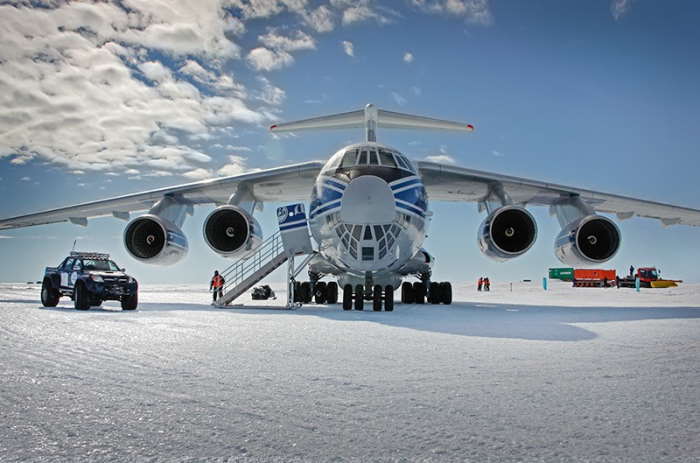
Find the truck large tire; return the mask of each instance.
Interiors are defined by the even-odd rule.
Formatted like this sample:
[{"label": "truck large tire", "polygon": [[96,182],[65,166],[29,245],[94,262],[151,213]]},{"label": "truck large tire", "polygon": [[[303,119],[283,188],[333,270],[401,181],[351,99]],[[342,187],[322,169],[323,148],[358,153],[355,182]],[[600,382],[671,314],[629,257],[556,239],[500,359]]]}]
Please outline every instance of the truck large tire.
[{"label": "truck large tire", "polygon": [[90,296],[82,281],[78,281],[75,285],[74,292],[74,305],[75,309],[80,310],[88,310],[90,307]]},{"label": "truck large tire", "polygon": [[41,302],[44,307],[54,307],[58,304],[60,297],[60,293],[52,287],[50,280],[48,278],[43,281],[42,285],[41,294]]},{"label": "truck large tire", "polygon": [[121,299],[121,306],[123,310],[134,310],[137,308],[138,302],[138,293],[134,293],[133,295],[129,296],[123,296]]}]

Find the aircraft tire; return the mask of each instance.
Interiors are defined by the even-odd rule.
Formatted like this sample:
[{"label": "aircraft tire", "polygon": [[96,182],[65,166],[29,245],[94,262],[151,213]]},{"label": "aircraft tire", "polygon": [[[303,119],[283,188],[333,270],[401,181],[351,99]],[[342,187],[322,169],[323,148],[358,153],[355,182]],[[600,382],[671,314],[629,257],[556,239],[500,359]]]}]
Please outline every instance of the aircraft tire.
[{"label": "aircraft tire", "polygon": [[409,282],[403,282],[401,288],[401,302],[407,304],[413,304],[415,299],[414,296],[413,285]]},{"label": "aircraft tire", "polygon": [[294,284],[294,293],[293,302],[298,302],[296,303],[302,302],[301,297],[301,283],[297,281],[296,281],[292,284]]},{"label": "aircraft tire", "polygon": [[430,282],[428,289],[428,293],[427,300],[429,304],[439,304],[442,298],[441,295],[441,287],[439,283],[435,282]]},{"label": "aircraft tire", "polygon": [[441,288],[440,294],[441,296],[441,302],[446,305],[450,305],[452,302],[452,287],[450,282],[444,282],[440,284]]},{"label": "aircraft tire", "polygon": [[310,303],[312,298],[310,282],[306,281],[301,283],[300,288],[300,302],[305,303]]},{"label": "aircraft tire", "polygon": [[384,301],[385,311],[389,312],[393,311],[394,307],[394,289],[392,285],[386,285],[384,292]]},{"label": "aircraft tire", "polygon": [[49,279],[48,278],[43,281],[41,292],[41,302],[44,307],[55,307],[58,303],[60,298],[60,294],[54,289],[52,287]]},{"label": "aircraft tire", "polygon": [[382,309],[382,289],[381,285],[375,285],[373,289],[373,310],[376,311],[381,311]]},{"label": "aircraft tire", "polygon": [[353,305],[353,292],[352,285],[346,284],[343,289],[343,302],[342,300],[343,310],[347,311],[351,310]]},{"label": "aircraft tire", "polygon": [[363,285],[356,285],[355,290],[355,296],[354,300],[355,304],[355,310],[362,311],[364,310],[364,292]]},{"label": "aircraft tire", "polygon": [[336,304],[338,301],[338,286],[337,282],[333,281],[326,284],[326,302],[329,304]]},{"label": "aircraft tire", "polygon": [[426,288],[424,282],[414,282],[413,285],[414,303],[419,304],[425,304],[425,298]]},{"label": "aircraft tire", "polygon": [[325,282],[317,282],[314,289],[314,300],[316,304],[322,304],[326,303],[327,297],[327,286]]},{"label": "aircraft tire", "polygon": [[74,305],[75,309],[80,310],[87,310],[90,308],[89,295],[86,290],[83,283],[79,281],[79,282],[75,284],[74,295]]}]

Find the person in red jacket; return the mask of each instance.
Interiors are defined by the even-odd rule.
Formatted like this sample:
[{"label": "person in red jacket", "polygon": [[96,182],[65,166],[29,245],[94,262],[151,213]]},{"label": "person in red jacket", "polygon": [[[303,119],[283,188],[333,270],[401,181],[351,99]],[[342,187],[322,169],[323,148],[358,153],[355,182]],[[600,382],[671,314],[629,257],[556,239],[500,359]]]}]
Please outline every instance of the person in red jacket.
[{"label": "person in red jacket", "polygon": [[480,277],[478,281],[477,289],[478,291],[482,291],[482,288],[484,281],[483,277]]},{"label": "person in red jacket", "polygon": [[216,302],[217,298],[221,298],[223,295],[223,288],[225,281],[223,277],[219,274],[218,270],[215,270],[214,275],[210,283],[210,291],[213,291],[213,302]]}]

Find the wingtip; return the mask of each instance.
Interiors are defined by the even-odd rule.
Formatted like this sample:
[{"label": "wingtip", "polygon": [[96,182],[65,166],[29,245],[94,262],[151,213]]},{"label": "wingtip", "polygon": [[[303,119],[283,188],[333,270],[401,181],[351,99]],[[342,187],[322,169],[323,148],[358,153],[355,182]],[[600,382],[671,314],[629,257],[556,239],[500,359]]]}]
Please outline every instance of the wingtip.
[{"label": "wingtip", "polygon": [[467,130],[471,132],[475,130],[475,127],[471,124],[467,124],[466,126]]},{"label": "wingtip", "polygon": [[272,131],[278,127],[276,126],[278,125],[274,124],[270,126],[269,129],[271,131]]}]

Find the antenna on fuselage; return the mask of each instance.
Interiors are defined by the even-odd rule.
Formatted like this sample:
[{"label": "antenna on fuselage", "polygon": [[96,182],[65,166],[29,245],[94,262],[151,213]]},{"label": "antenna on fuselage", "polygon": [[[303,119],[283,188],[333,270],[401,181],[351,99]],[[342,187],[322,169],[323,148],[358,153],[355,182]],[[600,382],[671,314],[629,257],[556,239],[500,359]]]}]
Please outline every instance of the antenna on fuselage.
[{"label": "antenna on fuselage", "polygon": [[366,142],[377,142],[377,128],[440,130],[448,130],[470,132],[474,130],[474,126],[469,124],[395,112],[378,109],[374,104],[367,104],[363,110],[341,113],[284,123],[270,125],[270,131],[274,133],[281,132],[292,132],[306,130],[320,130],[335,129],[364,128]]}]

